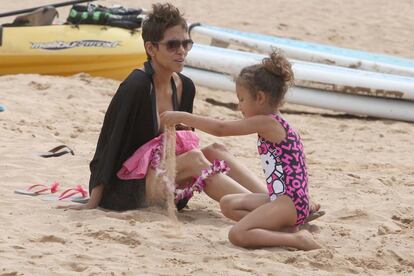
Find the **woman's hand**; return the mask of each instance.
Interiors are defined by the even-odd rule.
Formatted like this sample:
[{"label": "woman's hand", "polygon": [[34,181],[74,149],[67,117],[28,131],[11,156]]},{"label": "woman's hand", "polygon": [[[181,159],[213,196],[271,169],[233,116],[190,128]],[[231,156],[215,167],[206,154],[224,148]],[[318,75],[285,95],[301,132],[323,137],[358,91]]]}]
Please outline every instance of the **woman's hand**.
[{"label": "woman's hand", "polygon": [[85,204],[78,204],[64,205],[60,205],[56,207],[57,209],[72,210],[84,210],[93,209],[97,208],[102,197],[103,188],[102,184],[93,188],[89,199],[87,203]]},{"label": "woman's hand", "polygon": [[165,125],[163,126],[172,125],[176,125],[182,123],[183,117],[185,116],[185,112],[173,111],[166,111],[161,114],[160,115],[161,124]]}]

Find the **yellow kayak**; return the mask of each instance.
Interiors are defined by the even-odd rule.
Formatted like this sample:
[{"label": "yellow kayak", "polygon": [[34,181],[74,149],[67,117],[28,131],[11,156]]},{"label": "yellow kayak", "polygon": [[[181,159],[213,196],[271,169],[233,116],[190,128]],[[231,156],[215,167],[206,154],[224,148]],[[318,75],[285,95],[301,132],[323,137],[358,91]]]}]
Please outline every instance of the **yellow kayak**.
[{"label": "yellow kayak", "polygon": [[50,25],[48,26],[14,27],[3,27],[0,33],[0,75],[11,74],[29,74],[61,75],[65,76],[84,72],[94,76],[98,76],[122,80],[135,68],[141,67],[146,58],[140,31],[132,32],[126,29],[96,25],[81,25],[77,27],[69,25]]}]

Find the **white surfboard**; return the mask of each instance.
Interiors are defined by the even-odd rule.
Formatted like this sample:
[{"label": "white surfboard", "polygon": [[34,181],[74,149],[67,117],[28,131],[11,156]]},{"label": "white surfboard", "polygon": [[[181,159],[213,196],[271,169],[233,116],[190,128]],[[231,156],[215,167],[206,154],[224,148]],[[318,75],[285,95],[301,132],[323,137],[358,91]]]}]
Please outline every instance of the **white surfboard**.
[{"label": "white surfboard", "polygon": [[[292,103],[321,108],[334,110],[351,114],[365,115],[375,117],[414,122],[414,102],[397,99],[384,98],[350,94],[335,92],[330,92],[314,89],[295,87],[291,87],[286,95],[286,101]],[[235,91],[235,84],[232,77],[223,73],[219,73],[190,67],[185,67],[183,73],[191,78],[196,84],[214,89],[229,91]]]},{"label": "white surfboard", "polygon": [[[414,101],[414,77],[400,76],[359,70],[336,66],[291,60],[295,77],[295,82],[296,86],[306,87],[343,92],[354,94],[360,94],[372,96],[397,98]],[[195,44],[186,59],[186,65],[191,67],[229,74],[235,76],[239,74],[240,70],[246,66],[259,63],[266,55],[216,47],[205,45]]]},{"label": "white surfboard", "polygon": [[195,33],[205,35],[219,41],[244,46],[264,53],[268,53],[276,48],[281,49],[284,54],[289,58],[313,62],[329,64],[370,71],[409,76],[414,76],[414,59],[401,58],[389,55],[378,54],[315,43],[311,43],[292,39],[287,39],[273,36],[269,36],[216,27],[202,24],[191,24],[190,29],[191,33]]}]

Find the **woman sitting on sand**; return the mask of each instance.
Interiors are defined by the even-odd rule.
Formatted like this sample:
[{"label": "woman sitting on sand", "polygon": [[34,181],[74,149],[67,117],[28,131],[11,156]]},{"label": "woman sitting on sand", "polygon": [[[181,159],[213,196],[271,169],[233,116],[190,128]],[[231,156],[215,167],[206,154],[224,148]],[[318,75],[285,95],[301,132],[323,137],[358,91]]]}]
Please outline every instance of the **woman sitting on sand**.
[{"label": "woman sitting on sand", "polygon": [[[141,146],[160,135],[163,127],[159,122],[159,113],[170,110],[177,110],[192,113],[195,93],[195,88],[192,81],[180,73],[184,66],[184,60],[193,43],[189,38],[187,25],[179,10],[170,4],[156,4],[142,27],[142,34],[148,58],[144,70],[134,70],[121,84],[113,98],[107,110],[93,159],[90,164],[91,175],[89,184],[90,198],[88,204],[63,206],[60,208],[79,209],[90,209],[98,207],[118,211],[134,209],[145,206],[145,178],[139,179],[122,180],[117,177],[117,173],[127,159]],[[232,178],[220,173],[214,175],[205,180],[205,193],[218,202],[225,194],[256,192],[264,192],[262,187],[255,185],[254,176],[246,173],[245,168],[233,162],[229,154],[228,161],[231,168],[230,176],[242,174],[242,178]],[[223,153],[217,154],[222,147],[218,145],[213,145],[201,150],[193,149],[176,157],[177,174],[176,181],[179,185],[184,185],[200,174],[202,170],[212,166],[211,160],[224,157]],[[178,209],[184,208],[189,198],[185,197],[176,202]]]}]

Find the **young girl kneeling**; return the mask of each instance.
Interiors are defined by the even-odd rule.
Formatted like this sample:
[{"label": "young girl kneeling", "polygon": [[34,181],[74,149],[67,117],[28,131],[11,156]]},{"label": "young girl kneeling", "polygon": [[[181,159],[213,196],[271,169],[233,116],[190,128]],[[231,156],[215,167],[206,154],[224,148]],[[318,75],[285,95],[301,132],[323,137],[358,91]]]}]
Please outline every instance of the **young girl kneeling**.
[{"label": "young girl kneeling", "polygon": [[298,226],[304,223],[310,212],[307,167],[302,143],[299,135],[279,113],[279,109],[286,93],[294,78],[290,63],[281,54],[274,52],[261,63],[244,68],[236,79],[236,91],[239,102],[239,108],[245,119],[233,121],[223,121],[182,112],[166,112],[161,115],[161,120],[167,125],[182,123],[217,136],[225,136],[246,135],[254,133],[258,134],[257,147],[266,179],[268,194],[255,193],[247,194],[230,194],[223,197],[220,202],[221,210],[225,216],[237,222],[229,232],[229,239],[234,245],[246,247],[285,246],[305,250],[320,248],[309,232],[305,230],[298,231]]}]

